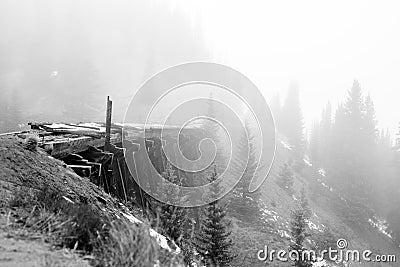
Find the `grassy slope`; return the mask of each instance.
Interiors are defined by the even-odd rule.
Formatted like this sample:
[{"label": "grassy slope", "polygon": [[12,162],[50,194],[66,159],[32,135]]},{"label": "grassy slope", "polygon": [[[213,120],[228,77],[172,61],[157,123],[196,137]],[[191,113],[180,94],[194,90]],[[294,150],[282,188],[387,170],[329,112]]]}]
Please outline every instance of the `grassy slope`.
[{"label": "grassy slope", "polygon": [[[23,192],[31,193],[40,192],[45,188],[67,198],[60,200],[66,202],[72,201],[76,204],[81,203],[89,205],[102,216],[109,218],[123,218],[125,214],[133,214],[116,200],[86,179],[78,176],[62,162],[49,156],[45,152],[40,150],[34,152],[24,149],[23,140],[15,136],[0,136],[0,237],[7,237],[7,241],[0,242],[0,266],[36,266],[87,266],[79,260],[69,263],[64,261],[58,265],[59,257],[57,250],[53,251],[50,244],[45,244],[51,237],[25,229],[24,221],[29,220],[30,213],[33,213],[32,207],[26,208],[22,207],[14,208],[9,206],[10,200],[14,201],[15,196]],[[28,259],[33,259],[28,263],[21,261],[26,253],[25,248],[31,246]],[[5,265],[1,265],[3,260],[7,261]],[[14,242],[19,248],[13,248]],[[137,218],[142,219],[139,215],[135,214]],[[39,261],[40,265],[34,265]],[[42,262],[46,260],[46,265]]]}]

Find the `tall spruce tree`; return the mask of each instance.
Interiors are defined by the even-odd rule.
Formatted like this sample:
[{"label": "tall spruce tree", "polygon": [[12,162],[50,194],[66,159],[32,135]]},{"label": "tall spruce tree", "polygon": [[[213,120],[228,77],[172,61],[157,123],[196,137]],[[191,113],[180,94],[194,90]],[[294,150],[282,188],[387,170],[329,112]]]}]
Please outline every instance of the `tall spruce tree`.
[{"label": "tall spruce tree", "polygon": [[354,81],[345,103],[339,106],[336,112],[335,121],[332,130],[330,154],[330,159],[328,171],[331,183],[348,201],[348,205],[334,205],[337,212],[341,214],[348,214],[343,218],[350,224],[357,227],[363,227],[361,222],[367,221],[373,212],[371,209],[371,190],[375,188],[371,182],[374,178],[375,170],[376,137],[373,137],[375,130],[374,112],[372,101],[369,97],[363,97],[360,85],[357,81]]},{"label": "tall spruce tree", "polygon": [[311,267],[313,259],[307,259],[302,257],[304,251],[306,250],[305,245],[305,241],[308,236],[309,238],[309,233],[307,231],[308,226],[307,223],[311,215],[311,211],[308,205],[308,201],[306,197],[304,189],[301,192],[301,197],[297,209],[293,210],[291,215],[290,230],[291,230],[292,242],[289,248],[292,251],[297,251],[299,256],[298,260],[293,263],[293,266],[298,267]]},{"label": "tall spruce tree", "polygon": [[295,155],[298,162],[302,162],[304,151],[305,140],[304,139],[304,125],[300,102],[299,89],[297,83],[292,83],[289,87],[286,99],[282,108],[282,130],[283,134],[287,137],[289,142],[294,148]]},{"label": "tall spruce tree", "polygon": [[293,187],[294,181],[294,174],[291,168],[291,166],[289,162],[285,162],[282,166],[276,181],[279,186],[291,195],[294,193]]},{"label": "tall spruce tree", "polygon": [[321,163],[322,154],[321,145],[321,126],[319,122],[318,121],[314,121],[311,131],[309,145],[309,151],[310,159],[314,167],[315,166],[319,166]]},{"label": "tall spruce tree", "polygon": [[[157,213],[159,221],[159,226],[162,230],[162,232],[168,236],[177,243],[180,244],[182,239],[184,236],[186,227],[188,226],[188,217],[186,208],[176,206],[158,202],[157,205]],[[172,184],[181,185],[182,184],[178,177],[175,173],[175,171],[170,163],[167,163],[165,171],[162,175],[168,181],[173,184],[165,183],[161,185],[159,189],[164,196],[170,201],[173,202],[179,198],[181,198],[180,191],[175,189]]]},{"label": "tall spruce tree", "polygon": [[[204,120],[203,127],[205,131],[205,137],[209,138],[214,141],[217,149],[215,157],[214,162],[217,166],[218,173],[222,173],[225,169],[227,164],[226,163],[226,159],[224,156],[225,154],[223,149],[223,145],[221,139],[221,130],[220,132],[221,127],[217,123],[217,122],[212,120],[217,120],[223,116],[223,114],[219,114],[217,109],[215,106],[215,102],[213,98],[212,93],[209,97],[207,111],[207,115],[209,119]],[[215,151],[210,151],[208,152],[212,153]],[[211,149],[214,150],[213,146]]]},{"label": "tall spruce tree", "polygon": [[[260,221],[260,211],[259,206],[260,190],[250,193],[249,190],[250,183],[256,173],[258,162],[256,156],[256,149],[254,145],[254,138],[247,120],[243,131],[237,144],[238,151],[237,155],[233,155],[232,166],[230,175],[236,179],[241,176],[239,181],[232,192],[229,205],[229,209],[235,217],[247,222],[256,223]],[[245,166],[243,174],[242,172],[243,166]]]},{"label": "tall spruce tree", "polygon": [[332,126],[332,108],[330,103],[328,103],[324,109],[322,115],[320,125],[320,138],[319,142],[320,158],[321,165],[324,166],[327,164],[331,142]]},{"label": "tall spruce tree", "polygon": [[362,163],[363,167],[362,171],[365,181],[364,183],[367,184],[365,191],[366,194],[371,197],[375,196],[373,187],[374,188],[376,180],[378,173],[377,164],[378,160],[377,156],[378,148],[377,146],[378,138],[377,122],[376,121],[374,104],[369,94],[364,98],[363,121],[363,135],[359,137],[363,139],[361,150],[363,157],[363,161]]},{"label": "tall spruce tree", "polygon": [[310,136],[309,147],[310,158],[314,166],[319,167],[324,167],[327,162],[331,139],[332,121],[332,112],[330,103],[329,102],[323,110],[320,121],[315,121],[312,127]]},{"label": "tall spruce tree", "polygon": [[[233,243],[230,237],[231,233],[229,229],[228,230],[230,224],[227,220],[225,207],[221,205],[219,199],[209,204],[204,209],[204,213],[201,220],[200,229],[195,233],[194,244],[194,248],[202,258],[203,263],[207,266],[211,266],[220,267],[229,266],[230,262],[234,259],[231,249]],[[211,197],[218,195],[221,189],[219,183],[215,183],[210,192],[209,191]],[[210,183],[217,180],[217,168],[214,166],[209,178]]]}]

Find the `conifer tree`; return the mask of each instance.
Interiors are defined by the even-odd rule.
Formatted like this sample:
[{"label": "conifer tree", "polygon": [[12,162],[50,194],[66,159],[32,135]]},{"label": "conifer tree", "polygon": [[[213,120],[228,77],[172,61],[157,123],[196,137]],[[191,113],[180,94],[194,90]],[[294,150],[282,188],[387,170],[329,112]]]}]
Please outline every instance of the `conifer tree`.
[{"label": "conifer tree", "polygon": [[331,157],[328,171],[331,184],[348,200],[348,205],[334,205],[337,212],[341,214],[348,213],[345,217],[349,224],[357,227],[362,226],[360,222],[368,220],[372,212],[370,203],[372,199],[371,191],[376,187],[372,184],[376,173],[376,128],[375,124],[373,103],[370,97],[363,97],[360,85],[358,81],[354,81],[345,103],[338,107],[332,131],[330,153]]},{"label": "conifer tree", "polygon": [[304,126],[303,117],[300,104],[299,89],[296,83],[292,83],[289,88],[286,99],[282,108],[282,131],[287,137],[289,142],[294,148],[296,159],[298,163],[303,160],[305,140],[304,139]]},{"label": "conifer tree", "polygon": [[[233,243],[230,237],[231,233],[229,229],[230,224],[225,220],[226,212],[225,207],[221,206],[219,199],[209,204],[204,209],[204,213],[201,220],[200,229],[195,233],[194,244],[195,249],[203,259],[203,263],[207,266],[211,266],[220,267],[229,266],[229,264],[234,258],[231,249]],[[217,196],[221,189],[219,184],[215,183],[210,192],[210,196]],[[209,178],[210,182],[217,180],[217,170],[215,164]]]},{"label": "conifer tree", "polygon": [[[254,137],[247,122],[246,121],[245,128],[241,135],[237,145],[238,151],[237,155],[233,155],[232,166],[230,175],[235,176],[235,181],[239,175],[241,178],[233,190],[231,200],[230,198],[229,210],[234,212],[235,216],[244,221],[255,223],[260,219],[260,212],[258,203],[260,195],[259,190],[251,193],[249,191],[250,182],[256,174],[256,170],[258,165],[254,143]],[[245,166],[243,174],[242,172],[243,166]]]},{"label": "conifer tree", "polygon": [[321,161],[321,152],[322,154],[321,145],[322,145],[321,138],[321,127],[319,122],[315,121],[313,124],[311,131],[309,145],[309,151],[310,159],[314,167],[320,165]]},{"label": "conifer tree", "polygon": [[364,111],[363,120],[364,124],[363,128],[365,137],[365,143],[372,147],[376,144],[377,140],[377,131],[376,124],[375,111],[374,104],[370,96],[371,95],[367,95],[365,99],[364,106]]},{"label": "conifer tree", "polygon": [[281,168],[280,172],[278,176],[277,183],[280,187],[286,191],[291,195],[294,193],[293,187],[294,181],[293,172],[289,163],[287,161]]},{"label": "conifer tree", "polygon": [[329,154],[331,142],[332,128],[332,108],[330,103],[328,103],[324,109],[322,115],[320,124],[319,137],[319,145],[320,163],[324,168],[327,163],[327,162]]},{"label": "conifer tree", "polygon": [[301,193],[300,202],[296,210],[292,211],[290,226],[292,241],[290,248],[291,251],[297,251],[299,256],[300,256],[298,260],[294,262],[293,266],[298,267],[312,267],[312,259],[302,258],[303,251],[306,250],[304,243],[306,239],[309,235],[307,231],[308,226],[307,223],[311,215],[311,211],[308,205],[308,202],[305,193],[304,188]]},{"label": "conifer tree", "polygon": [[[158,217],[159,221],[159,226],[166,235],[179,244],[184,236],[188,221],[187,211],[186,208],[180,207],[175,206],[164,203],[158,203],[157,212]],[[180,191],[175,189],[172,184],[164,183],[160,188],[161,194],[163,194],[169,201],[174,202],[179,198],[181,198]],[[181,185],[181,182],[176,174],[170,163],[167,162],[165,172],[162,174],[165,179],[170,182],[177,185]]]},{"label": "conifer tree", "polygon": [[[218,173],[222,173],[226,167],[226,160],[224,156],[223,145],[221,140],[220,129],[221,128],[217,123],[217,122],[212,120],[217,120],[221,118],[224,114],[219,114],[215,106],[215,102],[211,94],[208,101],[207,113],[208,119],[204,121],[203,126],[205,133],[205,137],[209,138],[214,141],[217,149],[215,157],[214,162],[217,166],[218,170],[217,169]],[[213,154],[214,147],[212,147],[212,151],[208,151]]]}]

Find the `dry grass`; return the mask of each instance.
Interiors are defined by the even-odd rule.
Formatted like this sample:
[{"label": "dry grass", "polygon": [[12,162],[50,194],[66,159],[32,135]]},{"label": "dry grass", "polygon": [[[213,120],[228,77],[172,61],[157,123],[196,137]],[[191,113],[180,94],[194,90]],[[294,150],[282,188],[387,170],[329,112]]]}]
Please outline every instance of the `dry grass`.
[{"label": "dry grass", "polygon": [[[72,204],[66,201],[57,194],[46,189],[40,191],[22,188],[14,196],[9,203],[11,207],[22,215],[18,226],[13,229],[13,236],[22,239],[30,239],[35,236],[44,239],[54,245],[71,249],[86,255],[93,254],[92,264],[96,266],[158,266],[183,266],[181,256],[171,254],[159,246],[154,237],[150,236],[149,227],[145,224],[137,225],[125,219],[117,219],[113,221],[109,218],[106,218],[90,205],[86,204]],[[46,266],[59,266],[57,262],[52,262],[52,259],[46,259]]]},{"label": "dry grass", "polygon": [[112,223],[108,235],[107,239],[103,240],[95,253],[97,256],[97,265],[102,266],[135,266],[139,267],[143,266],[154,266],[157,262],[160,249],[154,238],[150,236],[148,227],[144,225],[139,225],[133,224],[125,220],[120,220]]}]

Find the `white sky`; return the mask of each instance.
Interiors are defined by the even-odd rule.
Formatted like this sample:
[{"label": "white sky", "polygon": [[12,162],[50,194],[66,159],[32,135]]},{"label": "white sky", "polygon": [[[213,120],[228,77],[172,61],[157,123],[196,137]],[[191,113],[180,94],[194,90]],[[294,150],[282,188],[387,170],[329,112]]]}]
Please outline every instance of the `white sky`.
[{"label": "white sky", "polygon": [[209,46],[214,52],[218,62],[226,64],[242,72],[257,84],[268,99],[276,91],[280,92],[282,99],[291,80],[298,81],[301,90],[303,110],[307,125],[320,114],[324,105],[329,101],[335,106],[346,97],[347,91],[351,86],[354,79],[358,79],[364,92],[371,94],[375,104],[380,127],[389,127],[393,134],[396,130],[397,124],[400,120],[399,96],[400,88],[400,2],[395,1],[239,1],[205,0],[207,1],[176,1],[181,7],[183,3],[189,15],[200,15],[204,29],[204,34]]}]

